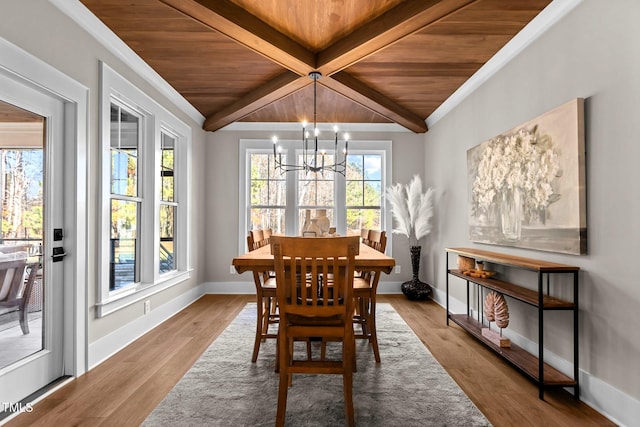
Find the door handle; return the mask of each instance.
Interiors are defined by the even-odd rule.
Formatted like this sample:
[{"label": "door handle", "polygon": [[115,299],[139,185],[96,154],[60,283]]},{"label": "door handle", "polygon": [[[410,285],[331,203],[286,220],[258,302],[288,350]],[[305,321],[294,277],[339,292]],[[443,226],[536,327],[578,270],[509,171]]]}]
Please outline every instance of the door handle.
[{"label": "door handle", "polygon": [[53,250],[52,258],[53,262],[59,262],[63,260],[63,258],[68,254],[64,251],[64,247],[54,247]]}]

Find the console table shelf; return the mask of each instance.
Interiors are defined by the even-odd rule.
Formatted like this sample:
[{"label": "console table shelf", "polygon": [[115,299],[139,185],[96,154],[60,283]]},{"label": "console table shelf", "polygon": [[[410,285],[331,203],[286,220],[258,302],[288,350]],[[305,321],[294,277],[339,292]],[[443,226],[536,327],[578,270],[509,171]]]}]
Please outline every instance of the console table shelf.
[{"label": "console table shelf", "polygon": [[[447,248],[446,302],[447,326],[451,320],[508,361],[531,379],[538,383],[540,400],[544,398],[544,388],[549,387],[573,387],[575,392],[574,396],[579,399],[578,365],[578,267],[503,254],[472,248]],[[538,352],[537,356],[511,343],[511,347],[505,348],[497,345],[482,335],[483,320],[481,297],[482,289],[491,290],[532,306],[538,311]],[[545,310],[559,310],[573,313],[574,374],[572,378],[544,362],[544,314]],[[449,268],[449,254],[454,254],[505,267],[535,272],[537,279],[537,290],[492,277],[488,278],[474,277],[464,274],[461,269]],[[452,314],[449,309],[449,287],[450,275],[466,281],[467,305],[467,314]],[[569,301],[551,295],[549,277],[553,274],[569,274],[573,276],[573,300]],[[472,284],[478,288],[478,296],[476,304],[477,318],[473,316],[470,298],[470,288]]]},{"label": "console table shelf", "polygon": [[[537,307],[539,304],[539,295],[537,291],[532,290],[500,280],[491,278],[478,278],[465,275],[459,270],[449,270],[449,273],[462,279],[472,281],[484,287],[514,298]],[[543,295],[543,305],[545,309],[573,309],[575,305],[572,301],[567,301],[547,295]]]},{"label": "console table shelf", "polygon": [[[482,325],[471,316],[457,314],[455,315],[450,315],[450,319],[507,360],[536,382],[539,380],[538,371],[538,358],[527,351],[513,344],[508,348],[502,348],[496,345],[483,336],[481,332]],[[544,385],[549,386],[572,387],[576,385],[576,381],[544,362]]]}]

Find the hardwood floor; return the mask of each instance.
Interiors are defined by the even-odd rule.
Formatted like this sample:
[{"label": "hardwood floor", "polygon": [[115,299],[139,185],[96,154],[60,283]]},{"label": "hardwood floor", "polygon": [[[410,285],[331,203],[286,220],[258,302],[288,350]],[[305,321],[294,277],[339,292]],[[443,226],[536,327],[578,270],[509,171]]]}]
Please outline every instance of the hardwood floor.
[{"label": "hardwood floor", "polygon": [[[7,426],[138,426],[214,340],[236,316],[247,302],[255,301],[252,295],[207,295],[145,335],[94,369],[37,403],[32,413],[24,413],[8,422]],[[391,303],[436,358],[494,426],[610,426],[615,425],[586,405],[573,399],[568,393],[559,390],[546,392],[544,402],[538,399],[537,386],[457,326],[446,326],[444,309],[432,301],[413,302],[400,295],[380,295],[378,301]]]}]

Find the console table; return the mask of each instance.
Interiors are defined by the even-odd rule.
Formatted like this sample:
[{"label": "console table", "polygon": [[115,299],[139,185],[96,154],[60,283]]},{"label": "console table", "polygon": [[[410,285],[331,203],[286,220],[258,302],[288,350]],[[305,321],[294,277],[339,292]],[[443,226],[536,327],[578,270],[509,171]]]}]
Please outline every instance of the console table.
[{"label": "console table", "polygon": [[[578,333],[578,309],[579,267],[559,264],[471,248],[446,248],[446,321],[448,326],[450,319],[504,358],[539,385],[539,399],[544,399],[544,389],[550,387],[574,387],[574,398],[579,399],[579,356]],[[482,289],[492,290],[536,308],[538,323],[538,352],[537,356],[513,344],[508,348],[500,347],[482,335],[483,319],[482,303],[481,299]],[[573,379],[544,362],[544,314],[546,310],[563,310],[573,314]],[[534,272],[537,277],[537,289],[531,289],[535,286],[528,287],[494,278],[472,277],[457,268],[450,268],[449,261],[450,254],[462,256],[504,267]],[[461,278],[466,284],[466,300],[467,312],[463,314],[454,314],[449,311],[449,289],[451,276]],[[568,274],[573,276],[573,301],[568,301],[552,296],[549,276],[556,274]],[[473,316],[470,298],[470,287],[476,285],[478,297],[476,305],[478,316]]]}]

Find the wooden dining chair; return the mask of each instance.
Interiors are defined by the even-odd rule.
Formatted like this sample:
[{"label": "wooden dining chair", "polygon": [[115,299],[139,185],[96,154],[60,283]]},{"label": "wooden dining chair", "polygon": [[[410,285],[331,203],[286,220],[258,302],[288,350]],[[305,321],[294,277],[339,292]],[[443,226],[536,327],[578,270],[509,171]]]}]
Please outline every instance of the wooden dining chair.
[{"label": "wooden dining chair", "polygon": [[370,230],[366,228],[362,228],[360,234],[361,243],[368,244],[368,240],[369,232]]},{"label": "wooden dining chair", "polygon": [[[261,229],[254,229],[249,232],[249,236],[251,239],[251,247],[249,247],[249,251],[254,250],[259,248],[268,244],[268,241],[265,241],[264,236],[264,231]],[[249,238],[248,241],[249,243]]]},{"label": "wooden dining chair", "polygon": [[366,244],[380,252],[384,252],[386,247],[386,243],[387,239],[385,231],[375,230],[369,230]]},{"label": "wooden dining chair", "polygon": [[[355,256],[359,253],[359,237],[313,238],[272,236],[271,249],[274,259],[276,278],[278,282],[277,295],[280,318],[278,340],[279,387],[276,426],[284,426],[288,389],[292,381],[292,374],[341,374],[343,378],[345,412],[348,425],[353,426],[355,421],[352,393],[355,364],[355,343],[352,318],[354,309],[353,288]],[[341,342],[340,360],[328,359],[313,360],[294,357],[294,340],[309,340],[313,338]],[[332,273],[333,281],[322,280]]]},{"label": "wooden dining chair", "polygon": [[[354,323],[359,325],[361,329],[361,333],[355,335],[356,338],[367,339],[372,346],[376,363],[380,363],[380,358],[376,326],[376,299],[378,283],[381,272],[363,271],[360,276],[354,279],[354,297],[356,301],[356,310],[354,316]],[[367,245],[381,252],[385,252],[387,239],[385,231],[374,230],[370,230],[367,239]]]},{"label": "wooden dining chair", "polygon": [[[276,280],[269,271],[259,272],[253,270],[253,275],[256,292],[257,318],[256,319],[256,332],[252,357],[252,362],[256,363],[261,344],[267,339],[273,339],[277,338],[277,334],[273,333],[269,333],[269,326],[279,323],[276,296]],[[252,230],[247,237],[247,245],[249,251],[253,251],[264,245],[262,240],[257,241],[254,239],[263,237],[262,230]]]},{"label": "wooden dining chair", "polygon": [[264,244],[269,244],[272,233],[272,228],[266,228],[264,229],[263,230],[263,238]]},{"label": "wooden dining chair", "polygon": [[30,333],[28,322],[28,311],[27,307],[32,291],[37,272],[37,266],[27,264],[26,257],[14,260],[0,261],[0,313],[6,312],[19,311],[19,321],[23,334],[26,335]]}]

